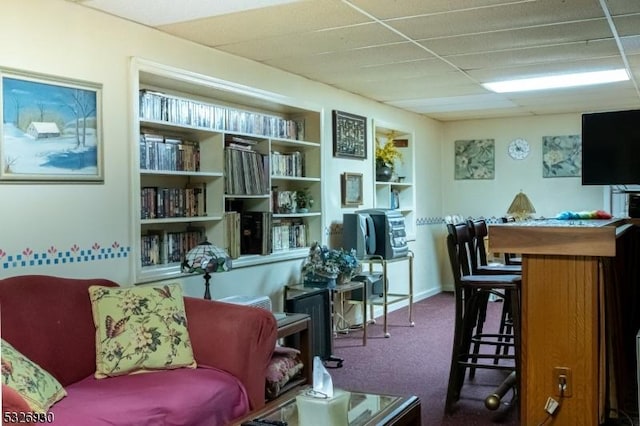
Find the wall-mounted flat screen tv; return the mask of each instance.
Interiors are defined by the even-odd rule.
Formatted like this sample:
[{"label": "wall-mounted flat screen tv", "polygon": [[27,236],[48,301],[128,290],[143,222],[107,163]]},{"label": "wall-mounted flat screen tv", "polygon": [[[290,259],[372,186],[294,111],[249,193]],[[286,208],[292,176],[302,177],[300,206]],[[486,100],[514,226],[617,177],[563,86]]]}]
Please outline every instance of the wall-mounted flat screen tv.
[{"label": "wall-mounted flat screen tv", "polygon": [[582,185],[633,185],[640,184],[640,110],[628,110],[597,113],[587,113],[582,115]]}]

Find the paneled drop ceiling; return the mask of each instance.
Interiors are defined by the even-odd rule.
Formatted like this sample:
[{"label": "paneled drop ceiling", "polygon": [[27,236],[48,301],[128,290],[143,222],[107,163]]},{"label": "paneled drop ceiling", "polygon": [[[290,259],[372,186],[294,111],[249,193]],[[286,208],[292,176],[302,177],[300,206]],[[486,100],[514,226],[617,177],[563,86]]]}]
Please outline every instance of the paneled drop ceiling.
[{"label": "paneled drop ceiling", "polygon": [[[640,108],[640,0],[210,0],[70,0],[77,3],[155,28],[161,31],[280,69],[385,103],[445,121],[467,119],[602,111]],[[617,68],[626,68],[631,77],[630,81],[588,87],[504,94],[495,94],[482,87],[481,82]]]}]

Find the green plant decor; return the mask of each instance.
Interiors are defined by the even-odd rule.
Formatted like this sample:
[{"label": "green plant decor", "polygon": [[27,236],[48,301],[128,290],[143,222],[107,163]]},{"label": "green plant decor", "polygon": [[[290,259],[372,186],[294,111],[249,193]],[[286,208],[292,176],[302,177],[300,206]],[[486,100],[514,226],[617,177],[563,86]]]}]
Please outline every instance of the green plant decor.
[{"label": "green plant decor", "polygon": [[314,201],[308,189],[305,188],[297,191],[296,190],[295,197],[297,208],[301,208],[308,209],[312,207]]}]

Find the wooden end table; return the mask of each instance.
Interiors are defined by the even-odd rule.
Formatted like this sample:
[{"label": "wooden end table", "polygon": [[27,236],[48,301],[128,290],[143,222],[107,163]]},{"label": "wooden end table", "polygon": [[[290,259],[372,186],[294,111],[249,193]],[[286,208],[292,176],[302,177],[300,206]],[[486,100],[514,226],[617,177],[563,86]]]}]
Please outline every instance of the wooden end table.
[{"label": "wooden end table", "polygon": [[310,324],[311,320],[309,314],[297,313],[287,313],[285,317],[277,321],[278,327],[277,338],[281,339],[298,333],[300,337],[300,347],[297,348],[300,352],[301,359],[304,364],[303,381],[294,384],[312,383],[312,362],[311,339],[310,333],[311,329]]}]

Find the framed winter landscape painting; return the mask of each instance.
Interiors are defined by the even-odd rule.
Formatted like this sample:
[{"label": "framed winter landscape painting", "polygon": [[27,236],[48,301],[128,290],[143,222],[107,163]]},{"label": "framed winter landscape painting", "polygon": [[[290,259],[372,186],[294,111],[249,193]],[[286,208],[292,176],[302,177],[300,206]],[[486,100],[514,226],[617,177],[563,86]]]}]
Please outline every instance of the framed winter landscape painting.
[{"label": "framed winter landscape painting", "polygon": [[0,69],[0,93],[2,97],[0,108],[2,119],[0,123],[0,179],[8,181],[74,181],[103,182],[101,110],[101,85],[87,82],[9,70]]}]

